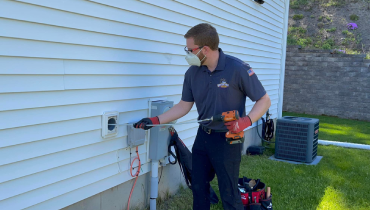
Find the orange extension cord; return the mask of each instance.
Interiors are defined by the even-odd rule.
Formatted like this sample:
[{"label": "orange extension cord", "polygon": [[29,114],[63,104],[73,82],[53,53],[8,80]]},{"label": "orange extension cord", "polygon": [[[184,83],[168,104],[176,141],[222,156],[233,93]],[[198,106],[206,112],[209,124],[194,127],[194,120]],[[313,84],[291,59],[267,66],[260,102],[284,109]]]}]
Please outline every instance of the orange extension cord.
[{"label": "orange extension cord", "polygon": [[[141,163],[138,151],[138,145],[136,148],[137,157],[136,158],[132,160],[130,169],[130,173],[132,177],[135,177],[136,176],[134,184],[131,190],[131,191],[128,202],[127,210],[129,210],[129,208],[131,196],[135,187],[136,183],[137,180],[140,172],[141,167]],[[138,168],[137,172],[136,172],[134,176],[132,173],[133,164],[136,159],[139,161]]]}]

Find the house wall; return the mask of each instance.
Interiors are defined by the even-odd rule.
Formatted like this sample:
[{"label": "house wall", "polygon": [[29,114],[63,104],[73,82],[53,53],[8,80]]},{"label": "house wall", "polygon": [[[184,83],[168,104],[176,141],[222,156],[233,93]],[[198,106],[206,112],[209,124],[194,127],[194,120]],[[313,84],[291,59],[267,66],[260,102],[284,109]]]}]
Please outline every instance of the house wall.
[{"label": "house wall", "polygon": [[[120,123],[132,122],[148,116],[148,102],[150,98],[164,97],[177,103],[181,97],[183,77],[188,67],[184,57],[184,35],[188,29],[201,22],[208,22],[215,26],[220,36],[220,47],[228,54],[238,57],[251,65],[270,96],[272,103],[270,110],[273,119],[281,112],[279,105],[280,80],[283,73],[283,36],[285,8],[282,0],[266,1],[262,6],[250,0],[200,1],[167,1],[69,0],[59,1],[37,0],[0,0],[0,29],[0,50],[0,209],[60,209],[74,204],[79,205],[93,196],[99,197],[103,209],[115,209],[102,205],[109,200],[108,191],[116,192],[119,206],[125,206],[133,180],[129,173],[130,150],[127,146],[127,131],[125,126],[120,126],[116,137],[109,139],[101,138],[101,114],[106,111],[119,111]],[[161,181],[160,190],[174,192],[183,181],[178,166],[167,166],[163,171],[168,178]],[[149,192],[145,181],[151,169],[150,164],[147,160],[147,142],[138,148],[143,164],[136,190],[143,188],[142,193]],[[174,126],[190,150],[196,134],[197,124]],[[198,115],[194,105],[190,113],[177,121],[182,122],[196,119]],[[247,113],[253,108],[254,103],[248,99],[246,103]],[[133,207],[145,201],[135,198],[132,202]],[[245,132],[255,133],[255,124]],[[259,141],[251,138],[248,142]]]}]

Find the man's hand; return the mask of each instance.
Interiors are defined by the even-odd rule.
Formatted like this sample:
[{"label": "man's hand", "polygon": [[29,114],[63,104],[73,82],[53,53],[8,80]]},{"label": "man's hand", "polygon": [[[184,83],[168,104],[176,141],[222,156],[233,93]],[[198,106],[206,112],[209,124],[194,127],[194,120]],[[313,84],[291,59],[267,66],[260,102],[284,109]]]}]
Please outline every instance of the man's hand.
[{"label": "man's hand", "polygon": [[152,124],[153,125],[160,124],[159,119],[157,116],[156,117],[148,118],[144,118],[139,121],[138,122],[133,124],[133,127],[137,128],[141,128],[142,129],[147,130],[153,127],[154,126],[146,126]]},{"label": "man's hand", "polygon": [[238,133],[242,131],[252,125],[252,122],[248,115],[244,117],[234,121],[228,122],[225,123],[226,126],[228,130],[232,133]]}]

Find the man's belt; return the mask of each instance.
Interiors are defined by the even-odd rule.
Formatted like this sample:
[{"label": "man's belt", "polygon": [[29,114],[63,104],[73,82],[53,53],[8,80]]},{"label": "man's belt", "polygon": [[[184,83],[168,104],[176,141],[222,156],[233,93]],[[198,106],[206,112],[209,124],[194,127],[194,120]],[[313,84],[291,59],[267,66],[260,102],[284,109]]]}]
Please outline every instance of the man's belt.
[{"label": "man's belt", "polygon": [[208,128],[202,125],[200,125],[203,131],[204,131],[208,134],[210,134],[214,132],[225,132],[225,133],[229,131],[227,130],[216,130]]},{"label": "man's belt", "polygon": [[[205,126],[201,125],[200,125],[203,131],[204,131],[208,134],[211,134],[213,132],[223,132],[225,133],[229,131],[227,130],[217,130],[206,128]],[[227,139],[225,140],[229,143],[227,144],[234,144],[243,143],[244,141],[244,137],[242,138],[237,140],[233,140]]]}]

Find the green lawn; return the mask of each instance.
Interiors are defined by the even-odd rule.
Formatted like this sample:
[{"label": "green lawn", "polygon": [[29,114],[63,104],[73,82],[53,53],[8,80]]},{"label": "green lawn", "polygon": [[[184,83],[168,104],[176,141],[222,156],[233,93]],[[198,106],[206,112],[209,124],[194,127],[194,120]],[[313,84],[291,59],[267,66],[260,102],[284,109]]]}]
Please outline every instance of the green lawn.
[{"label": "green lawn", "polygon": [[341,119],[336,117],[322,116],[302,114],[293,113],[289,112],[283,112],[283,116],[295,116],[312,118],[316,118],[320,120],[320,128],[319,139],[324,140],[328,140],[344,142],[349,142],[362,144],[366,144],[370,145],[370,122],[354,120]]},{"label": "green lawn", "polygon": [[[300,209],[304,210],[317,209],[322,210],[327,209],[344,210],[348,209],[355,210],[366,210],[370,209],[370,191],[367,186],[370,186],[370,150],[365,150],[351,149],[332,146],[324,146],[320,145],[318,149],[318,155],[324,157],[317,166],[298,165],[269,160],[268,158],[274,153],[273,149],[267,150],[263,156],[243,156],[240,171],[240,176],[245,176],[256,179],[259,178],[270,187],[273,195],[273,205],[275,210],[295,210]],[[370,133],[369,129],[370,125],[369,122],[342,119],[324,116],[319,116],[289,113],[283,113],[283,116],[302,116],[320,119],[320,139],[370,144]],[[190,190],[186,188],[182,188],[177,194],[159,203],[158,209],[180,209],[178,210],[192,209],[192,194]],[[217,194],[219,194],[216,177],[211,183]],[[216,205],[212,205],[210,209],[223,209],[221,201]]]}]

